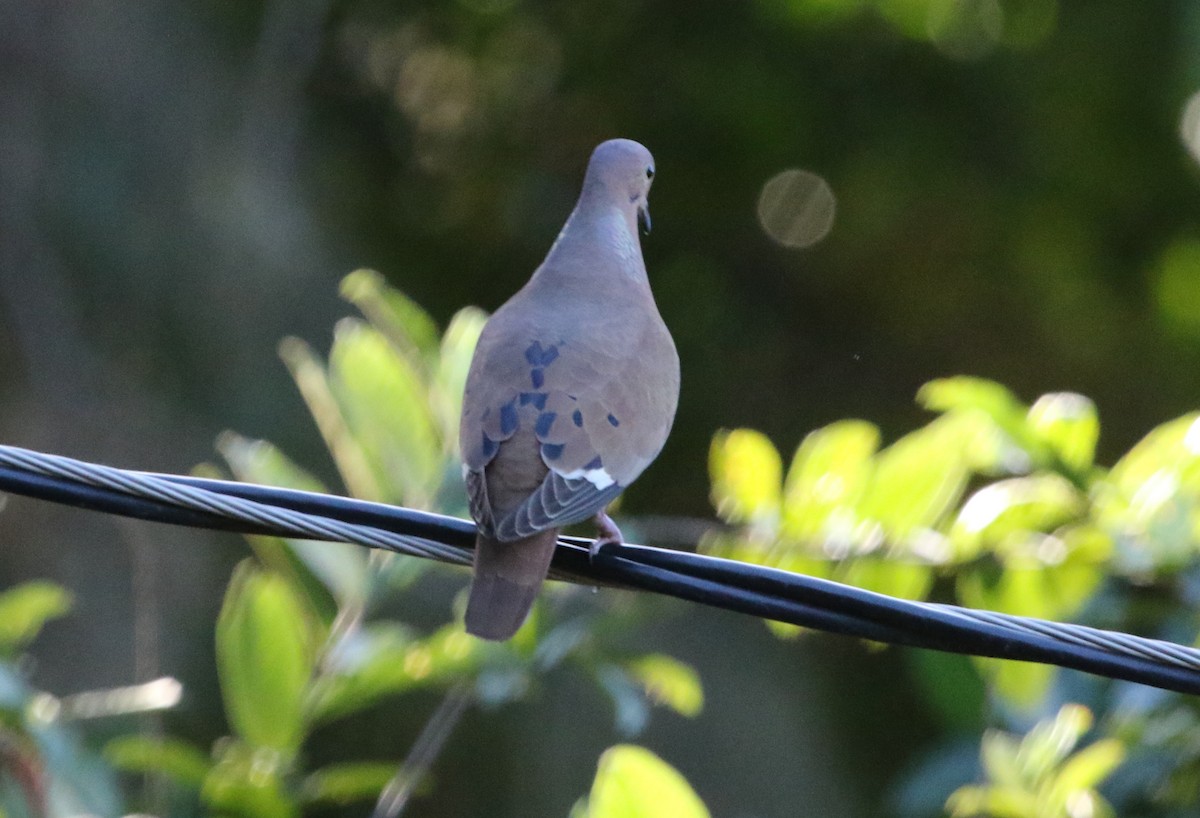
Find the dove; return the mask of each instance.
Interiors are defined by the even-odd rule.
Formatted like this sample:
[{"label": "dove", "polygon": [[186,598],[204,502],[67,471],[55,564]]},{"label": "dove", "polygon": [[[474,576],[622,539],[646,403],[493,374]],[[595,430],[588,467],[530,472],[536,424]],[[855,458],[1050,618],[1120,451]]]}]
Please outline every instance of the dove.
[{"label": "dove", "polygon": [[477,527],[474,571],[465,618],[467,632],[484,639],[505,641],[522,626],[547,574],[561,528],[594,518],[599,535],[596,546],[622,541],[620,532],[604,510],[650,464],[665,444],[676,413],[681,376],[677,351],[652,295],[637,230],[651,228],[647,198],[656,170],[648,149],[633,140],[616,139],[600,143],[590,158],[577,203],[547,255],[528,282],[490,317],[482,332],[466,379],[460,427],[460,446],[471,513]]}]

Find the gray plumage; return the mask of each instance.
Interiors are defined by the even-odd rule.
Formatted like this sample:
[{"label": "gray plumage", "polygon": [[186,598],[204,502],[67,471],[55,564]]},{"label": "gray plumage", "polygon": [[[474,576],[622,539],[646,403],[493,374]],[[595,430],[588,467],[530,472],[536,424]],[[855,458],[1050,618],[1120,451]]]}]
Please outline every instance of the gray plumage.
[{"label": "gray plumage", "polygon": [[607,505],[645,469],[663,447],[674,418],[679,392],[679,363],[674,344],[653,300],[637,234],[639,223],[649,224],[647,197],[654,172],[653,158],[641,144],[621,138],[600,144],[591,156],[578,203],[545,259],[527,284],[493,314],[480,337],[467,379],[460,429],[460,442],[472,515],[478,527],[474,576],[466,616],[467,631],[485,639],[508,639],[524,622],[552,559],[559,528],[602,514]]}]

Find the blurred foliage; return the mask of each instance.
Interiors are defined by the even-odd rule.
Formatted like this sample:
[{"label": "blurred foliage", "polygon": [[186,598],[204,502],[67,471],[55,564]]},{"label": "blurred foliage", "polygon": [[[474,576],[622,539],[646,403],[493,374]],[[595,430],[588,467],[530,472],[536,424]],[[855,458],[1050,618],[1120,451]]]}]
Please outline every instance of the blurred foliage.
[{"label": "blurred foliage", "polygon": [[1114,739],[1102,739],[1076,751],[1079,740],[1092,728],[1093,716],[1084,706],[1066,705],[1052,718],[1040,722],[1020,739],[1000,731],[990,731],[983,737],[981,759],[988,784],[962,787],[954,792],[946,805],[952,818],[987,816],[991,818],[1110,818],[1116,814],[1096,790],[1122,761],[1125,754],[1122,744]]},{"label": "blurred foliage", "polygon": [[571,812],[570,818],[653,818],[657,816],[671,816],[675,818],[709,818],[710,813],[684,777],[675,769],[645,748],[631,745],[618,745],[607,750],[601,755],[595,779],[589,796],[579,802]]},{"label": "blurred foliage", "polygon": [[0,814],[10,818],[63,818],[85,814],[117,815],[120,810],[121,799],[114,774],[101,759],[85,746],[75,725],[66,718],[59,698],[34,688],[29,677],[34,665],[27,649],[46,623],[69,613],[72,599],[66,590],[48,581],[31,581],[0,592]]},{"label": "blurred foliage", "polygon": [[[1200,566],[1200,414],[1191,413],[1158,426],[1108,468],[1094,462],[1101,424],[1093,401],[1074,393],[1045,394],[1028,407],[994,381],[957,377],[930,382],[917,395],[922,405],[938,413],[936,419],[883,448],[877,427],[860,420],[840,421],[806,435],[787,466],[768,438],[752,429],[723,430],[714,437],[709,458],[714,506],[731,529],[707,537],[702,547],[713,553],[828,578],[904,598],[945,600],[948,595],[966,606],[1024,616],[1073,621],[1186,641],[1196,640],[1195,600]],[[1071,757],[1066,755],[1091,725],[1091,714],[1081,707],[1064,707],[1055,720],[1038,725],[1021,744],[998,733],[985,736],[983,756],[989,787],[960,789],[950,803],[954,815],[1033,816],[1112,814],[1093,790],[1128,756],[1131,763],[1115,779],[1135,782],[1122,791],[1123,805],[1150,815],[1192,803],[1200,787],[1200,751],[1192,738],[1200,722],[1200,709],[1193,698],[1162,693],[1152,696],[1121,695],[1127,685],[1115,682],[1107,694],[1049,666],[973,657],[1001,721],[1018,724],[1069,696],[1085,696],[1105,719],[1100,730],[1114,735]],[[951,681],[957,660],[951,656],[921,659],[917,679],[948,723],[963,723],[964,696],[973,696],[971,684]],[[946,744],[912,771],[898,803],[913,800],[923,778],[933,781],[966,749]],[[901,810],[904,815],[930,815],[932,789],[921,806]],[[795,636],[801,629],[768,622],[781,636]]]},{"label": "blurred foliage", "polygon": [[[395,776],[420,777],[426,770],[406,771],[399,762],[353,761],[308,769],[304,744],[320,726],[364,712],[389,698],[426,690],[449,696],[466,682],[470,701],[489,708],[527,698],[540,678],[566,665],[590,679],[613,701],[615,728],[628,737],[643,731],[655,703],[692,717],[702,708],[703,692],[695,670],[665,654],[632,655],[620,647],[619,634],[632,615],[619,608],[609,612],[568,600],[579,590],[548,587],[527,623],[511,641],[499,645],[472,639],[457,621],[424,633],[415,625],[378,612],[389,602],[409,599],[417,582],[436,585],[435,572],[465,580],[467,573],[418,559],[343,544],[250,536],[256,559],[243,562],[233,574],[216,627],[217,660],[223,698],[231,732],[208,755],[178,741],[126,736],[109,744],[108,757],[123,770],[158,774],[199,798],[207,810],[250,818],[287,818],[324,804],[344,805],[376,797]],[[328,364],[323,363],[300,341],[288,338],[280,348],[348,491],[359,498],[460,515],[466,512],[456,444],[461,395],[470,358],[486,316],[476,309],[461,310],[442,334],[421,309],[368,270],[347,276],[342,291],[368,320],[345,319],[337,325]],[[326,488],[271,444],[226,433],[218,443],[227,463],[240,480],[325,492]]]},{"label": "blurred foliage", "polygon": [[[812,432],[801,442],[785,472],[777,449],[761,433],[743,429],[717,433],[710,454],[714,505],[736,533],[711,536],[703,546],[712,552],[837,580],[895,596],[921,600],[939,593],[939,580],[947,579],[962,605],[1060,621],[1077,616],[1116,576],[1132,587],[1170,578],[1194,559],[1200,519],[1193,507],[1200,498],[1200,447],[1186,443],[1187,434],[1200,435],[1197,416],[1190,415],[1157,428],[1109,470],[1093,464],[1100,426],[1094,403],[1079,394],[1045,394],[1028,408],[1000,384],[959,376],[931,382],[919,391],[919,401],[940,416],[882,449],[879,429],[863,421],[842,421]],[[1015,706],[1034,707],[1045,694],[1054,672],[1043,666],[978,659],[996,692]]]}]

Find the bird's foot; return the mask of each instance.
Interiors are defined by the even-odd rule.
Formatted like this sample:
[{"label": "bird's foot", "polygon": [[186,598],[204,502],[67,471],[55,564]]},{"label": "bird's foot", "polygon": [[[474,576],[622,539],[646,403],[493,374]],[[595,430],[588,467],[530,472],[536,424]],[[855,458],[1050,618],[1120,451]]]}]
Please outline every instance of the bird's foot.
[{"label": "bird's foot", "polygon": [[598,537],[592,543],[589,549],[589,558],[594,559],[604,545],[619,544],[623,543],[623,536],[620,530],[610,517],[602,511],[595,515],[594,522],[597,528]]}]

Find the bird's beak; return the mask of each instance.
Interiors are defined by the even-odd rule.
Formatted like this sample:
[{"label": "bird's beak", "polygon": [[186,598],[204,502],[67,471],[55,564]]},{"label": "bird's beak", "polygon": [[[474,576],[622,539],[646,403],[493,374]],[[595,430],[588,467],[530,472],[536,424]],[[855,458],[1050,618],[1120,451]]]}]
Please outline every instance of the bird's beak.
[{"label": "bird's beak", "polygon": [[652,227],[650,213],[649,215],[648,204],[643,204],[638,207],[637,213],[638,223],[644,235],[649,235]]}]

